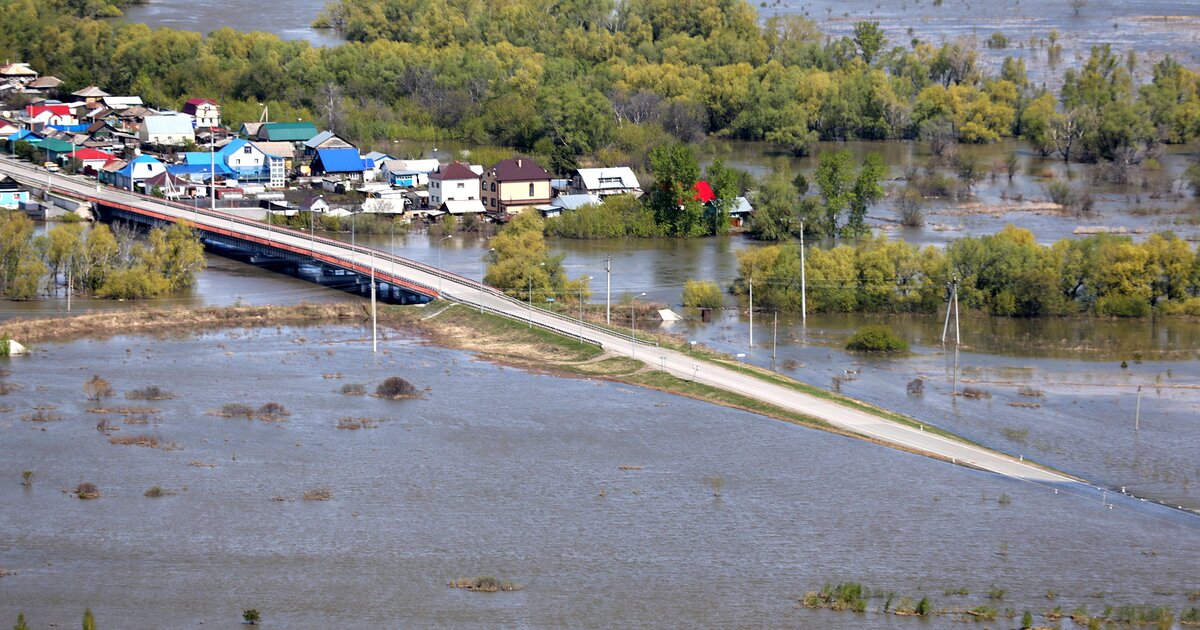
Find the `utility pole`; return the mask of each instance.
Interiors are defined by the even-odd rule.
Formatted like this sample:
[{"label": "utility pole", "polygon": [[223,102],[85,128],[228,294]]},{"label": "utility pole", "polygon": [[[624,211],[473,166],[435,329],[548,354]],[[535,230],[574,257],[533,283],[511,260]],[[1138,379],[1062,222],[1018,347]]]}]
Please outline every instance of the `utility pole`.
[{"label": "utility pole", "polygon": [[749,347],[752,351],[753,345],[753,315],[754,311],[753,302],[753,280],[751,276],[749,280]]},{"label": "utility pole", "polygon": [[67,279],[68,277],[67,300],[67,311],[70,312],[71,310],[72,277],[73,255],[68,263]]},{"label": "utility pole", "polygon": [[806,307],[806,276],[805,253],[804,224],[802,221],[800,227],[800,239],[801,273],[802,305],[802,325],[806,323],[807,308]]},{"label": "utility pole", "polygon": [[959,318],[958,295],[958,279],[955,274],[948,288],[948,303],[942,338],[942,343],[944,347],[948,331],[951,309],[954,313],[956,335],[955,340],[956,349],[961,342]]},{"label": "utility pole", "polygon": [[1139,425],[1141,421],[1141,385],[1138,385],[1138,407],[1134,408],[1133,417],[1133,433],[1137,433],[1140,429]]},{"label": "utility pole", "polygon": [[778,312],[776,311],[774,312],[773,333],[772,356],[772,361],[776,360],[777,340],[777,335],[778,327],[777,329],[778,319]]},{"label": "utility pole", "polygon": [[606,324],[611,325],[611,265],[612,259],[611,254],[606,254]]}]

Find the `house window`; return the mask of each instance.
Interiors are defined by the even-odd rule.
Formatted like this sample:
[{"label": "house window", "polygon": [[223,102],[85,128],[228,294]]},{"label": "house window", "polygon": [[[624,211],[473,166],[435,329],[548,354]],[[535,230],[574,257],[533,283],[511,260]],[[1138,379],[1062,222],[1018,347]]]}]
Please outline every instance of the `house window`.
[{"label": "house window", "polygon": [[497,206],[496,205],[496,200],[495,198],[491,198],[490,201],[490,205],[493,207]]},{"label": "house window", "polygon": [[529,197],[533,197],[535,193],[535,184],[530,182],[529,187],[529,191],[528,195]]},{"label": "house window", "polygon": [[457,188],[462,189],[466,188],[465,187],[465,183],[461,182],[457,183]]},{"label": "house window", "polygon": [[497,191],[496,190],[496,183],[494,182],[492,182],[490,186],[490,190],[493,192]]},{"label": "house window", "polygon": [[252,147],[248,144],[243,147],[243,153],[246,154],[250,154],[252,151]]}]

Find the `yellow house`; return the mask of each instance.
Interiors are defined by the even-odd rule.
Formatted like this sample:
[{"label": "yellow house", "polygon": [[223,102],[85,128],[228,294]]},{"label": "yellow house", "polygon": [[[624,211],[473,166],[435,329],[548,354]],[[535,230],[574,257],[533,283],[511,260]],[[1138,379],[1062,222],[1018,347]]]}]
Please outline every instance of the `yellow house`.
[{"label": "yellow house", "polygon": [[519,156],[498,163],[483,174],[481,196],[487,212],[495,214],[516,214],[525,210],[549,204],[552,198],[551,179],[550,174],[530,158]]}]

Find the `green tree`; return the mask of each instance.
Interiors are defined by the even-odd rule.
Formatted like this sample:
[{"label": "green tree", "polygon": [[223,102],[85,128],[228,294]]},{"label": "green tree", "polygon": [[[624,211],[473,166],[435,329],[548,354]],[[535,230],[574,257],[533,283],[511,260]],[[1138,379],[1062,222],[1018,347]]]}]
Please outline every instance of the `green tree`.
[{"label": "green tree", "polygon": [[205,268],[206,264],[203,247],[197,232],[184,223],[176,223],[166,228],[154,228],[148,236],[148,248],[144,250],[141,259],[145,266],[158,272],[167,282],[167,291],[175,291],[192,286],[197,273]]},{"label": "green tree", "polygon": [[656,221],[670,236],[683,237],[704,234],[703,207],[697,199],[694,187],[699,178],[700,171],[695,152],[690,146],[682,144],[654,148],[650,155],[651,166],[654,176],[654,183],[651,190],[649,204],[654,212]]},{"label": "green tree", "polygon": [[878,54],[887,45],[887,39],[877,21],[859,21],[854,24],[853,31],[853,39],[865,63],[871,64]]},{"label": "green tree", "polygon": [[24,617],[23,613],[19,613],[16,623],[13,628],[13,630],[29,630]]},{"label": "green tree", "polygon": [[82,625],[82,630],[96,630],[96,624],[94,616],[90,608],[86,608],[83,616]]},{"label": "green tree", "polygon": [[58,287],[58,276],[67,266],[71,265],[82,249],[82,225],[77,223],[69,223],[56,226],[47,233],[43,256],[51,274],[51,283],[56,294]]},{"label": "green tree", "polygon": [[853,194],[854,175],[851,155],[848,150],[822,153],[814,178],[821,196],[824,213],[823,229],[826,234],[835,235],[839,230],[839,217],[848,205]]},{"label": "green tree", "polygon": [[706,170],[706,177],[714,193],[715,197],[706,213],[707,233],[711,235],[720,235],[728,233],[730,225],[730,212],[736,207],[737,199],[742,193],[740,184],[741,178],[738,170],[726,167],[720,159],[716,159]]},{"label": "green tree", "polygon": [[794,229],[799,229],[800,217],[796,216],[797,209],[800,204],[800,197],[787,170],[776,170],[767,180],[754,197],[755,209],[750,221],[749,233],[757,239],[771,241],[783,240],[789,237]]},{"label": "green tree", "polygon": [[684,283],[682,297],[683,305],[687,307],[704,308],[720,308],[725,301],[718,285],[714,282],[708,281],[689,280]]},{"label": "green tree", "polygon": [[879,154],[870,152],[864,159],[854,183],[849,203],[849,211],[844,233],[853,236],[860,236],[866,233],[865,217],[869,206],[883,199],[884,191],[880,183],[888,171]]}]

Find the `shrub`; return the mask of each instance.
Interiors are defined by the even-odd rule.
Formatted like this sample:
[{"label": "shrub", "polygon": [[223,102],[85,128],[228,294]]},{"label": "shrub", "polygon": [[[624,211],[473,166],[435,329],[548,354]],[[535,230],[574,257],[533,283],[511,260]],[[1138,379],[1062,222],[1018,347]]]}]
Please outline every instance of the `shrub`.
[{"label": "shrub", "polygon": [[1032,628],[1034,622],[1032,613],[1030,611],[1026,610],[1022,616],[1021,627],[1022,630],[1026,630]]},{"label": "shrub", "polygon": [[151,385],[144,388],[127,392],[124,396],[130,400],[147,400],[156,401],[173,399],[177,397],[177,394],[163,389],[155,385]]},{"label": "shrub", "polygon": [[909,347],[908,343],[893,330],[885,325],[871,324],[862,327],[850,337],[845,348],[850,351],[873,353],[894,353],[907,351]]},{"label": "shrub", "polygon": [[961,394],[963,397],[976,399],[991,398],[991,393],[988,391],[977,387],[969,386],[964,388]]},{"label": "shrub", "polygon": [[252,625],[256,625],[260,622],[261,618],[259,611],[254,608],[249,608],[247,609],[243,609],[242,613],[243,621],[247,624]]},{"label": "shrub", "polygon": [[254,408],[248,405],[240,403],[228,403],[222,406],[217,415],[228,417],[245,417],[249,419],[253,417],[255,413]]},{"label": "shrub", "polygon": [[985,605],[980,605],[968,610],[967,613],[978,620],[985,621],[991,621],[996,619],[998,611],[993,607]]},{"label": "shrub", "polygon": [[83,482],[78,485],[75,490],[75,493],[78,498],[82,500],[88,500],[98,498],[101,494],[98,488],[94,483],[88,482]]},{"label": "shrub", "polygon": [[898,196],[895,204],[899,218],[901,224],[907,227],[919,227],[923,225],[924,221],[922,207],[924,202],[920,191],[910,185],[904,189]]},{"label": "shrub", "polygon": [[922,597],[915,607],[914,612],[920,616],[926,616],[932,612],[932,605],[928,597]]},{"label": "shrub", "polygon": [[837,611],[848,610],[856,612],[865,612],[870,593],[862,584],[855,582],[846,582],[835,585],[826,584],[819,591],[807,593],[802,600],[804,606],[812,608],[826,608]]},{"label": "shrub", "polygon": [[32,479],[34,475],[33,471],[29,470],[24,470],[22,473],[22,485],[27,487],[32,485]]},{"label": "shrub", "polygon": [[333,492],[327,488],[320,487],[306,490],[303,495],[303,499],[306,501],[327,501],[333,498]]},{"label": "shrub", "polygon": [[1144,297],[1115,293],[1102,296],[1096,302],[1096,313],[1103,316],[1120,317],[1146,317],[1150,311],[1149,301]]},{"label": "shrub", "polygon": [[83,390],[88,399],[97,402],[99,402],[113,394],[113,390],[109,382],[98,375],[94,375],[84,383]]},{"label": "shrub", "polygon": [[340,393],[344,395],[364,395],[366,391],[364,384],[352,383],[348,383],[341,386]]},{"label": "shrub", "polygon": [[489,593],[502,592],[508,592],[521,590],[522,586],[511,581],[490,576],[481,576],[473,578],[462,578],[450,581],[449,586],[453,588],[461,588],[476,592],[485,592]]},{"label": "shrub", "polygon": [[276,420],[282,417],[290,416],[290,412],[281,404],[274,402],[268,402],[261,406],[257,411],[257,415],[264,420]]},{"label": "shrub", "polygon": [[684,285],[682,297],[684,306],[700,308],[720,308],[724,302],[724,298],[721,289],[715,282],[694,280],[687,280]]},{"label": "shrub", "polygon": [[415,386],[403,378],[397,377],[390,377],[376,387],[375,396],[394,399],[413,398],[419,397],[419,393]]},{"label": "shrub", "polygon": [[176,494],[157,485],[155,485],[145,491],[144,496],[148,498],[158,498]]}]

